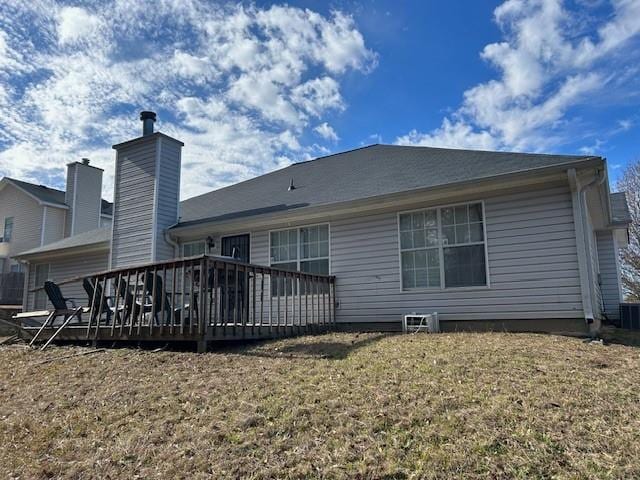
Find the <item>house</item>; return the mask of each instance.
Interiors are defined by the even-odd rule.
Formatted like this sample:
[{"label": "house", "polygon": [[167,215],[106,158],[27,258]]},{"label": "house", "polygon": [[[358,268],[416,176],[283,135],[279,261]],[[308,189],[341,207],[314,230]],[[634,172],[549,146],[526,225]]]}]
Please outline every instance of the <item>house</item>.
[{"label": "house", "polygon": [[[84,232],[24,251],[17,257],[28,265],[28,291],[24,297],[25,309],[39,308],[36,288],[46,277],[57,281],[95,271],[120,269],[175,258],[204,254],[234,256],[255,265],[335,277],[335,295],[330,297],[337,327],[342,329],[397,330],[404,314],[438,312],[442,329],[488,329],[583,333],[596,332],[603,320],[617,318],[621,294],[618,250],[627,244],[627,230],[630,220],[624,193],[610,193],[605,159],[595,156],[551,155],[383,145],[374,145],[303,162],[180,202],[179,194],[182,142],[154,130],[155,113],[142,112],[143,136],[113,146],[116,152],[113,225]],[[74,295],[83,295],[78,283],[64,286]]]},{"label": "house", "polygon": [[112,213],[112,204],[101,199],[102,177],[102,170],[91,166],[87,158],[80,162],[72,162],[67,166],[67,192],[6,177],[0,180],[0,228],[4,228],[0,233],[0,304],[21,304],[23,295],[23,265],[14,258],[18,253],[25,250],[42,247],[67,237],[110,224]]}]

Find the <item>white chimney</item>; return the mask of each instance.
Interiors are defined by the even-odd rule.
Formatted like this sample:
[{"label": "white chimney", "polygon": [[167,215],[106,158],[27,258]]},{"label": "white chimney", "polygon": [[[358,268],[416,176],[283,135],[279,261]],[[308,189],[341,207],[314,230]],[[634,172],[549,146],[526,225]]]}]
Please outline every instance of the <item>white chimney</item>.
[{"label": "white chimney", "polygon": [[102,182],[103,170],[90,165],[89,159],[83,158],[81,162],[71,162],[67,167],[65,202],[69,207],[66,218],[65,229],[65,236],[71,236],[98,228],[100,225]]},{"label": "white chimney", "polygon": [[178,216],[181,158],[181,150],[183,143],[159,132],[153,132],[153,125],[157,116],[152,112],[141,112],[140,119],[143,123],[143,136],[112,146],[116,151],[112,245],[110,263],[111,268],[124,267],[174,258],[174,247],[165,240],[164,231],[177,222]]}]

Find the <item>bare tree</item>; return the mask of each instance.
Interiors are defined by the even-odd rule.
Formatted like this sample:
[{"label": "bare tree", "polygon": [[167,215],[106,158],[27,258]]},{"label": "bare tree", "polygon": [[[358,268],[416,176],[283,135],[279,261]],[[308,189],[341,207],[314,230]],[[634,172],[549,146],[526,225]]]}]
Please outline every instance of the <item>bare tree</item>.
[{"label": "bare tree", "polygon": [[620,254],[622,273],[622,283],[625,296],[627,301],[640,302],[640,160],[639,160],[627,166],[622,176],[617,183],[617,190],[626,192],[626,196],[631,216],[632,222],[629,227],[629,246],[621,250]]}]

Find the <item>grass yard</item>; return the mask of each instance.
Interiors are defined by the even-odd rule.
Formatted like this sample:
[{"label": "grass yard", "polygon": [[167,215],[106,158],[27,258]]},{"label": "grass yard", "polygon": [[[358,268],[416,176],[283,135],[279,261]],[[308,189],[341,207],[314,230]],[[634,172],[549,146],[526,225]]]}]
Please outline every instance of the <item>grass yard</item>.
[{"label": "grass yard", "polygon": [[83,350],[77,347],[56,347],[42,353],[19,347],[0,347],[0,478],[302,478],[640,478],[640,348],[586,344],[580,339],[528,334],[457,334],[431,335],[332,334],[247,345],[207,354],[120,349],[37,364],[43,360]]}]

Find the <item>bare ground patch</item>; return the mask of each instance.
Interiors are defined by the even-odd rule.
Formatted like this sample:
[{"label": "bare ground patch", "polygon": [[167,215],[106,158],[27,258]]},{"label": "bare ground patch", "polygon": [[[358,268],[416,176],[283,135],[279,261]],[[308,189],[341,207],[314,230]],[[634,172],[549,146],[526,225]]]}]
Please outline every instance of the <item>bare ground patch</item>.
[{"label": "bare ground patch", "polygon": [[77,347],[57,347],[41,353],[14,346],[0,348],[0,478],[208,478],[212,477],[287,478],[448,478],[462,476],[469,478],[619,478],[640,477],[640,348],[590,345],[576,339],[553,336],[497,333],[459,334],[409,336],[334,334],[254,344],[207,354],[119,349],[36,365],[43,360],[83,350]]}]

